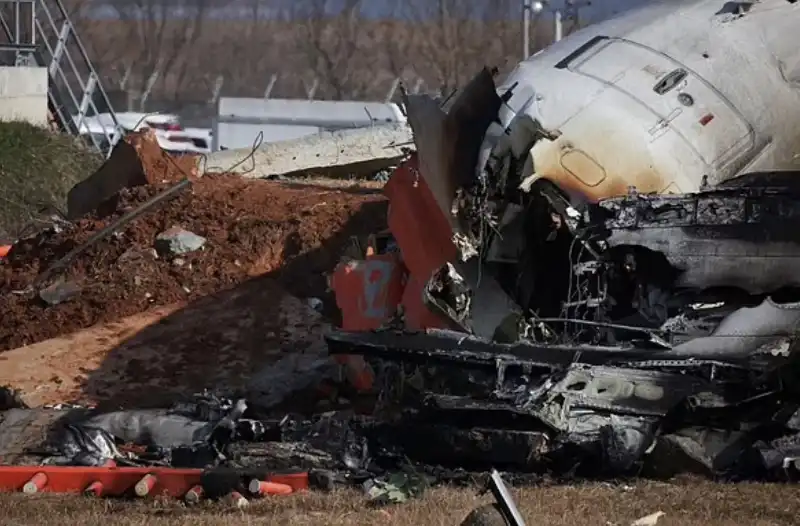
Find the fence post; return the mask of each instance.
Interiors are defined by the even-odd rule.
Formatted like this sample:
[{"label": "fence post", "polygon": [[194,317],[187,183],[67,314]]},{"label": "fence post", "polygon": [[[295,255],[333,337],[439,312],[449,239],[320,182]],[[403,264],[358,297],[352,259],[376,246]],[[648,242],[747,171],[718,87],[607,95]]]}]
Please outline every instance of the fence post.
[{"label": "fence post", "polygon": [[209,103],[215,103],[219,100],[224,82],[225,79],[223,75],[218,75],[215,81],[215,83]]},{"label": "fence post", "polygon": [[396,77],[393,82],[385,98],[385,102],[388,103],[392,100],[398,88],[401,81],[400,77]]},{"label": "fence post", "polygon": [[271,94],[278,79],[278,74],[275,74],[271,75],[270,80],[266,88],[264,93],[264,97],[265,99],[269,99]]}]

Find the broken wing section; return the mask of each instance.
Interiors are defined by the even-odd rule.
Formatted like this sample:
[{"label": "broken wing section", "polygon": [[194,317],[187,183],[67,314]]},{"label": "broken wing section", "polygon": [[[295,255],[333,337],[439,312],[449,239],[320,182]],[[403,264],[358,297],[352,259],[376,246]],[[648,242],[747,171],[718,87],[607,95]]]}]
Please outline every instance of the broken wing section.
[{"label": "broken wing section", "polygon": [[[481,182],[477,168],[481,145],[490,123],[495,120],[502,101],[497,94],[493,78],[494,72],[484,69],[454,98],[446,111],[435,99],[422,95],[404,95],[408,120],[413,131],[416,151],[395,170],[383,190],[389,200],[388,224],[398,251],[392,272],[400,276],[391,282],[402,281],[402,297],[383,303],[379,309],[369,307],[374,298],[396,298],[385,291],[387,271],[369,271],[371,278],[365,274],[367,267],[379,265],[375,260],[342,263],[335,272],[332,283],[344,320],[343,328],[356,331],[373,330],[399,321],[404,328],[412,330],[441,327],[472,332],[472,317],[479,321],[481,334],[491,334],[507,314],[505,309],[491,309],[476,301],[473,289],[478,292],[477,298],[506,298],[500,287],[487,276],[480,285],[480,269],[472,263],[465,267],[459,262],[474,256],[479,243],[470,227],[474,211],[470,207],[457,204],[457,196],[469,193],[483,195],[487,186]],[[473,305],[480,305],[476,312],[478,316],[472,316]]]}]

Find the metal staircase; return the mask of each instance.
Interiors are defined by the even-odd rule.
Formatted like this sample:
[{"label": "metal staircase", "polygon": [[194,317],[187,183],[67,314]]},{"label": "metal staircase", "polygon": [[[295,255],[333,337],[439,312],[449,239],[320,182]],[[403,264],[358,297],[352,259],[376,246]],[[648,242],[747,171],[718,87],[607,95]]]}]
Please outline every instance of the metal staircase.
[{"label": "metal staircase", "polygon": [[57,125],[62,131],[86,138],[89,143],[108,156],[121,131],[109,99],[61,0],[0,0],[0,65],[47,67],[49,76],[48,91],[49,109]]}]

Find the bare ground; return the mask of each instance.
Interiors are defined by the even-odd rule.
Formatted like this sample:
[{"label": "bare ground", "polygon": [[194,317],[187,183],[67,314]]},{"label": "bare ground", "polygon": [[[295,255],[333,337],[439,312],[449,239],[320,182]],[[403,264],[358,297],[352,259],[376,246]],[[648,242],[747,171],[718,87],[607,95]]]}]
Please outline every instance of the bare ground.
[{"label": "bare ground", "polygon": [[[37,525],[48,523],[105,526],[111,519],[116,526],[143,525],[186,526],[260,524],[354,526],[385,525],[456,526],[475,507],[492,501],[488,496],[479,497],[474,490],[442,489],[431,490],[423,499],[383,509],[373,509],[365,505],[363,497],[355,492],[343,492],[330,495],[315,493],[252,502],[248,509],[241,511],[218,504],[209,504],[196,508],[187,508],[172,501],[141,503],[108,500],[92,501],[77,497],[27,497],[17,494],[0,496],[0,524]],[[532,526],[628,525],[634,520],[660,510],[665,513],[657,526],[758,526],[795,524],[800,508],[800,494],[792,485],[718,484],[696,480],[687,480],[675,484],[640,482],[633,486],[601,484],[531,488],[514,491],[518,504],[528,524]]]}]

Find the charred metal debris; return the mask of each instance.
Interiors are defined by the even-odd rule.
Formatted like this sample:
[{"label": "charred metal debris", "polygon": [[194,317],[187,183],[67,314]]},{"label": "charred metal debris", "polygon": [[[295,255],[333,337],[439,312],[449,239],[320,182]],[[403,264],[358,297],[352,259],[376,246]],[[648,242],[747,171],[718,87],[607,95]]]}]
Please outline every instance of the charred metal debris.
[{"label": "charred metal debris", "polygon": [[381,424],[384,430],[371,438],[420,462],[483,469],[596,476],[697,472],[718,478],[787,478],[800,454],[800,421],[796,337],[800,313],[800,237],[800,187],[797,173],[753,173],[691,195],[640,195],[632,187],[627,195],[592,202],[538,177],[528,154],[535,142],[559,135],[543,129],[527,115],[507,116],[506,96],[497,96],[490,71],[483,71],[441,117],[422,97],[406,97],[409,120],[417,138],[421,173],[451,224],[459,256],[434,273],[424,292],[428,307],[443,317],[442,328],[411,331],[394,328],[370,332],[336,332],[326,337],[331,354],[363,354],[383,377],[384,402],[403,415]]}]

